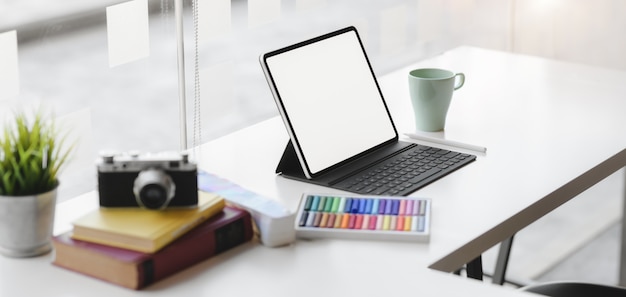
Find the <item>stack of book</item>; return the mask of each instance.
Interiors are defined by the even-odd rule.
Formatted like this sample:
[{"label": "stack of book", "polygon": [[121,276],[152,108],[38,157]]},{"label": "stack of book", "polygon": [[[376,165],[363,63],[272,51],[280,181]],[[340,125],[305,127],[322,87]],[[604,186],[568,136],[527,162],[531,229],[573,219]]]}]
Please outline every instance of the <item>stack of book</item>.
[{"label": "stack of book", "polygon": [[53,242],[55,249],[54,265],[74,271],[128,288],[138,290],[206,259],[250,240],[253,235],[252,221],[249,211],[227,206],[221,196],[205,192],[199,192],[198,208],[183,209],[148,210],[139,208],[98,209],[85,215],[73,222],[73,230],[54,237]]}]

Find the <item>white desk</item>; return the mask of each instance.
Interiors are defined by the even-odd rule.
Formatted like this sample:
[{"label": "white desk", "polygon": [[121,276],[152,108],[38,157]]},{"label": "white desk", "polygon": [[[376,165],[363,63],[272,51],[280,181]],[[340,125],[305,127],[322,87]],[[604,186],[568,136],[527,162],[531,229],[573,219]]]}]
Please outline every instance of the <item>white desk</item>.
[{"label": "white desk", "polygon": [[[395,294],[429,296],[528,296],[508,288],[489,285],[437,271],[428,267],[447,272],[454,270],[576,195],[580,191],[624,166],[626,161],[625,111],[626,73],[480,49],[462,47],[379,78],[400,133],[412,131],[412,115],[408,97],[406,72],[415,67],[441,67],[465,73],[467,79],[464,87],[455,94],[446,129],[446,137],[459,141],[486,146],[488,151],[471,164],[418,191],[413,195],[433,198],[432,236],[430,244],[329,240],[299,241],[289,247],[269,248],[251,243],[204,262],[139,292],[124,289],[52,266],[50,255],[32,259],[0,259],[0,296],[136,296],[144,294],[159,296],[213,296],[255,294],[266,296],[285,296],[356,295],[379,296]],[[273,173],[287,141],[287,135],[280,119],[273,118],[203,145],[196,151],[200,167],[281,202],[295,210],[301,192],[328,192],[333,190],[278,177]],[[68,221],[97,206],[95,194],[91,193],[58,205],[56,232],[69,229]]]}]

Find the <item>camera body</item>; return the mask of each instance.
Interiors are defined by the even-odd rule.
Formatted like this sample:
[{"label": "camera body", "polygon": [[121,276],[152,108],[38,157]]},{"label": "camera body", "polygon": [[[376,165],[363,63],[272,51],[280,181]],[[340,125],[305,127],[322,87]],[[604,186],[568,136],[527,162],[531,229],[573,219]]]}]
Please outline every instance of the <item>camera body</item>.
[{"label": "camera body", "polygon": [[196,207],[198,202],[197,166],[190,162],[187,153],[166,153],[141,155],[136,153],[128,154],[104,154],[97,160],[99,198],[101,207],[141,207],[151,209],[162,209],[168,207]]}]

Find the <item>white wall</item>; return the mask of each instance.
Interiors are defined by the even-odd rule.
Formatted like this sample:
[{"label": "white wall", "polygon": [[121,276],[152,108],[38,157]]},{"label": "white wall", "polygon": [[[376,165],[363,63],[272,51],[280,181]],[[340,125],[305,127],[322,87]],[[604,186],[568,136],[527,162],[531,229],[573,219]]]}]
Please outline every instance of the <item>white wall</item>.
[{"label": "white wall", "polygon": [[604,67],[626,70],[626,37],[626,17],[626,1],[618,0],[486,0],[417,0],[418,32],[422,34],[419,41],[428,44],[432,47],[443,47],[466,44],[580,63]]}]

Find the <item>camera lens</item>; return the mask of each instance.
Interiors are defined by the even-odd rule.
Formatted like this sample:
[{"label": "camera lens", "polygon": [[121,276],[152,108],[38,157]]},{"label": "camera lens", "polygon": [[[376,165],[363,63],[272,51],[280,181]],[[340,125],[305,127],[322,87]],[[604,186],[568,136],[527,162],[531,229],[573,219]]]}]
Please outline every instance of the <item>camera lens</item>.
[{"label": "camera lens", "polygon": [[137,203],[139,206],[151,209],[162,209],[166,207],[174,196],[175,192],[175,186],[170,176],[161,170],[159,169],[152,168],[140,172],[135,180],[133,189]]},{"label": "camera lens", "polygon": [[146,208],[155,209],[159,209],[163,207],[167,200],[167,194],[164,188],[159,185],[155,184],[150,184],[144,186],[140,191],[139,196],[142,203]]}]

